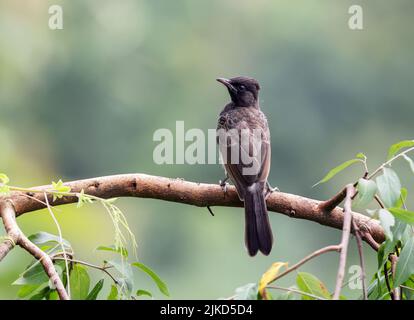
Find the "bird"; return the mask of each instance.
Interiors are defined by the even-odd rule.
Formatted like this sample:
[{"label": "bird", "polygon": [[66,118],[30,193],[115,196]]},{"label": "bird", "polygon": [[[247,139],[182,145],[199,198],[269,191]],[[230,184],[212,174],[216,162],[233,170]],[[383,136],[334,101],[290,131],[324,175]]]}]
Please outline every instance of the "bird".
[{"label": "bird", "polygon": [[[257,80],[243,76],[228,79],[220,78],[215,79],[226,87],[230,96],[231,100],[224,108],[219,115],[217,127],[217,142],[227,178],[219,182],[226,193],[226,180],[230,179],[235,186],[240,200],[244,202],[245,216],[245,245],[250,256],[255,256],[259,250],[263,255],[270,255],[273,243],[273,237],[268,215],[265,197],[274,190],[267,181],[270,172],[271,154],[270,133],[266,116],[260,109],[259,100],[259,94],[260,86]],[[247,158],[252,161],[242,161]],[[252,167],[256,167],[249,171]]]}]

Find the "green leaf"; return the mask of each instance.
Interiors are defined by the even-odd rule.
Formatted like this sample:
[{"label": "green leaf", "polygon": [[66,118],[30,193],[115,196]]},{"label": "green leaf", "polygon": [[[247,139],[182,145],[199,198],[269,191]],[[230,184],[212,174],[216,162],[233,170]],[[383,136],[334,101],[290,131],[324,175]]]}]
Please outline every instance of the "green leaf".
[{"label": "green leaf", "polygon": [[47,286],[45,287],[37,293],[32,296],[31,296],[29,300],[44,300],[42,299],[46,298],[50,291],[50,288]]},{"label": "green leaf", "polygon": [[394,226],[395,222],[394,216],[387,210],[385,209],[380,209],[379,212],[379,218],[382,226],[384,230],[386,236],[392,241],[393,239],[393,234],[391,230],[391,227]]},{"label": "green leaf", "polygon": [[6,174],[2,173],[0,173],[0,183],[4,184],[5,185],[9,183],[10,181],[10,180]]},{"label": "green leaf", "polygon": [[337,174],[345,169],[351,165],[358,162],[362,162],[361,161],[360,159],[351,159],[339,165],[331,170],[326,174],[324,178],[312,186],[314,187],[322,183],[324,183],[328,181],[332,178]]},{"label": "green leaf", "polygon": [[[327,299],[331,299],[331,295],[326,287],[318,278],[311,274],[303,272],[299,272],[296,279],[296,283],[299,289],[304,292],[323,298]],[[314,300],[314,298],[308,296],[302,295],[302,300]]]},{"label": "green leaf", "polygon": [[[292,291],[288,291],[286,292],[282,292],[279,294],[275,296],[273,300],[295,300],[295,295]],[[288,289],[296,289],[296,287],[291,287]],[[269,295],[269,293],[266,294]],[[268,300],[270,300],[269,298]]]},{"label": "green leaf", "polygon": [[59,296],[56,290],[49,290],[46,296],[46,299],[49,300],[59,300]]},{"label": "green leaf", "polygon": [[362,178],[358,180],[357,188],[358,192],[357,198],[354,200],[353,205],[356,207],[364,207],[370,203],[374,198],[375,195],[377,191],[377,187],[375,182],[370,180],[362,179]]},{"label": "green leaf", "polygon": [[[45,232],[39,232],[29,236],[29,240],[30,240],[34,243],[39,246],[48,243],[55,243],[59,244],[60,243],[60,239],[59,237],[49,233]],[[62,238],[64,246],[68,248],[71,248],[71,244],[66,240]]]},{"label": "green leaf", "polygon": [[134,286],[134,279],[132,269],[130,264],[123,261],[119,262],[113,261],[112,260],[107,263],[111,265],[120,273],[121,277],[117,278],[118,284],[118,290],[119,288],[118,297],[119,299],[123,299],[125,297],[129,298],[131,294],[132,290]]},{"label": "green leaf", "polygon": [[408,193],[407,189],[403,187],[402,189],[401,187],[401,193],[400,197],[397,202],[395,206],[395,207],[399,208],[403,207],[405,202],[407,198]]},{"label": "green leaf", "polygon": [[4,195],[8,195],[10,192],[10,187],[6,185],[1,185],[0,183],[0,196],[1,194]]},{"label": "green leaf", "polygon": [[414,173],[414,161],[409,157],[405,154],[404,153],[403,157],[408,163],[412,172]]},{"label": "green leaf", "polygon": [[402,249],[397,263],[396,270],[395,274],[394,287],[397,287],[402,284],[414,274],[414,237],[411,237],[407,243],[406,243]]},{"label": "green leaf", "polygon": [[95,249],[97,250],[104,251],[108,251],[118,253],[125,257],[128,257],[128,253],[127,249],[122,247],[118,248],[117,248],[113,245],[109,246],[100,246]]},{"label": "green leaf", "polygon": [[356,157],[356,158],[360,159],[364,161],[366,161],[367,158],[365,154],[361,152],[357,154]]},{"label": "green leaf", "polygon": [[116,286],[114,285],[112,285],[111,288],[111,290],[107,298],[107,300],[117,300],[118,298],[118,290]]},{"label": "green leaf", "polygon": [[140,289],[138,291],[137,289],[136,295],[139,296],[147,296],[152,297],[152,294],[148,291]]},{"label": "green leaf", "polygon": [[394,240],[390,240],[388,237],[380,246],[379,248],[377,258],[378,256],[378,270],[381,270],[388,259],[389,254],[394,252],[395,251],[395,247],[397,243],[397,240],[393,239]]},{"label": "green leaf", "polygon": [[387,208],[394,207],[400,197],[401,193],[401,184],[399,179],[396,173],[392,169],[388,168],[383,168],[383,174],[376,179],[378,188],[379,194],[384,203]]},{"label": "green leaf", "polygon": [[104,282],[104,279],[102,279],[98,281],[94,287],[90,292],[86,298],[86,300],[96,300],[99,293],[102,290]]},{"label": "green leaf", "polygon": [[164,295],[169,296],[169,293],[167,285],[165,284],[155,272],[145,265],[141,263],[137,262],[135,262],[131,265],[140,269],[149,275],[153,280],[156,284],[158,288]]},{"label": "green leaf", "polygon": [[90,284],[90,279],[87,271],[86,268],[79,264],[74,264],[71,274],[70,278],[71,298],[74,300],[84,300],[88,295]]},{"label": "green leaf", "polygon": [[414,140],[405,140],[401,141],[392,145],[389,149],[388,153],[387,160],[391,159],[393,156],[397,154],[397,152],[404,148],[413,147],[414,145]]},{"label": "green leaf", "polygon": [[62,180],[59,180],[57,183],[52,181],[53,200],[54,201],[63,197],[64,195],[61,193],[67,193],[71,191],[71,189],[69,186],[65,186]]},{"label": "green leaf", "polygon": [[414,213],[413,211],[409,211],[401,208],[389,208],[388,210],[398,219],[408,224],[413,225],[414,225]]},{"label": "green leaf", "polygon": [[245,285],[237,288],[236,287],[234,298],[234,300],[257,300],[258,298],[258,287],[257,283],[249,283]]},{"label": "green leaf", "polygon": [[40,285],[23,285],[19,290],[17,293],[17,297],[22,299],[29,296],[44,288],[44,286]]},{"label": "green leaf", "polygon": [[[12,285],[38,285],[46,283],[49,281],[49,278],[44,270],[43,266],[36,260],[33,264],[29,265],[27,269],[21,274],[19,278],[12,283]],[[55,268],[60,276],[64,268],[64,261],[60,261],[55,264]]]}]

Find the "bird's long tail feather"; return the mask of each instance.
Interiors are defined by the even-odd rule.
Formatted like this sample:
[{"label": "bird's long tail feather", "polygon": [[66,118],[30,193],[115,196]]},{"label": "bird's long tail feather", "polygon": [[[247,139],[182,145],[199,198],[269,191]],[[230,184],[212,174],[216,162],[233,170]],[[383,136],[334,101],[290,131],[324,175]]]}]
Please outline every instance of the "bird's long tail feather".
[{"label": "bird's long tail feather", "polygon": [[264,255],[268,255],[272,249],[273,239],[272,233],[267,210],[265,199],[263,191],[264,187],[264,183],[255,183],[247,189],[244,196],[245,218],[245,242],[250,256],[254,256],[260,250]]}]

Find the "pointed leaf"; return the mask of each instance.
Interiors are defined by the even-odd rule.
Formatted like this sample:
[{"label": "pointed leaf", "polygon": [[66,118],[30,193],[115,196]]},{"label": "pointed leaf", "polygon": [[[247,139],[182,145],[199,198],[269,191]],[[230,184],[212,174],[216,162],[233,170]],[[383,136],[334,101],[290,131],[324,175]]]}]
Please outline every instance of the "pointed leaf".
[{"label": "pointed leaf", "polygon": [[138,291],[137,289],[136,295],[139,296],[147,296],[152,297],[152,294],[148,291],[140,289]]},{"label": "pointed leaf", "polygon": [[105,251],[109,251],[113,252],[118,253],[125,257],[128,257],[128,253],[127,249],[122,247],[118,248],[117,248],[113,245],[109,246],[100,246],[96,248],[96,250]]},{"label": "pointed leaf", "polygon": [[[42,245],[51,242],[56,243],[60,243],[60,239],[59,237],[49,233],[45,232],[39,232],[29,236],[29,239],[34,243],[38,245]],[[71,245],[67,240],[63,239],[63,243],[67,248],[71,248]]]},{"label": "pointed leaf", "polygon": [[279,274],[280,269],[283,267],[287,268],[288,263],[281,262],[277,262],[272,264],[270,268],[263,274],[260,281],[259,280],[259,285],[258,290],[260,294],[263,299],[267,299],[266,291],[266,287],[269,283],[273,281],[275,277]]},{"label": "pointed leaf", "polygon": [[405,154],[404,153],[403,157],[408,163],[412,172],[414,173],[414,161],[409,157]]},{"label": "pointed leaf", "polygon": [[394,144],[389,148],[387,160],[391,159],[394,155],[396,155],[398,151],[399,151],[403,148],[413,147],[414,145],[414,140],[404,140]]},{"label": "pointed leaf", "polygon": [[102,290],[104,282],[104,279],[102,279],[98,281],[94,287],[90,292],[86,298],[86,300],[96,300],[99,293]]},{"label": "pointed leaf", "polygon": [[380,209],[379,212],[379,218],[382,226],[387,237],[392,241],[393,239],[393,234],[391,230],[391,227],[394,226],[395,222],[394,216],[387,210],[385,209]]},{"label": "pointed leaf", "polygon": [[397,263],[395,276],[394,287],[397,287],[402,284],[407,280],[414,274],[414,237],[411,237],[407,243],[406,243],[402,249]]},{"label": "pointed leaf", "polygon": [[236,289],[235,292],[234,300],[257,300],[258,298],[258,287],[256,283],[249,283]]},{"label": "pointed leaf", "polygon": [[86,268],[78,264],[74,264],[73,269],[71,273],[70,279],[71,297],[74,300],[84,300],[88,295],[90,284],[90,279],[87,271]]},{"label": "pointed leaf", "polygon": [[399,179],[396,173],[392,169],[388,168],[383,168],[383,174],[376,179],[378,188],[379,194],[384,203],[387,208],[394,207],[400,197],[401,193],[401,184]]},{"label": "pointed leaf", "polygon": [[362,162],[361,161],[360,159],[351,159],[339,165],[331,170],[326,174],[324,178],[312,186],[314,187],[322,183],[324,183],[328,181],[332,178],[337,174],[345,169],[351,165],[358,162]]},{"label": "pointed leaf", "polygon": [[[297,276],[296,282],[299,289],[304,292],[323,298],[327,299],[331,299],[331,295],[326,287],[318,278],[311,274],[303,272],[299,272]],[[308,296],[302,295],[302,300],[314,300],[314,298]]]},{"label": "pointed leaf", "polygon": [[118,300],[118,290],[116,286],[114,285],[112,285],[111,288],[111,290],[107,298],[107,300]]},{"label": "pointed leaf", "polygon": [[370,203],[374,198],[375,195],[377,191],[377,187],[375,182],[370,180],[362,179],[362,178],[358,180],[357,188],[358,192],[357,198],[354,200],[353,205],[356,207],[364,207]]},{"label": "pointed leaf", "polygon": [[412,211],[405,210],[401,208],[390,208],[388,209],[394,216],[394,217],[406,223],[414,226],[414,212]]},{"label": "pointed leaf", "polygon": [[2,173],[0,173],[0,183],[5,185],[9,183],[10,181],[10,180],[6,174]]},{"label": "pointed leaf", "polygon": [[140,269],[149,275],[153,280],[156,284],[158,288],[164,295],[169,296],[169,293],[167,285],[165,284],[155,272],[145,265],[141,263],[137,262],[135,262],[130,265],[137,267],[139,269]]}]

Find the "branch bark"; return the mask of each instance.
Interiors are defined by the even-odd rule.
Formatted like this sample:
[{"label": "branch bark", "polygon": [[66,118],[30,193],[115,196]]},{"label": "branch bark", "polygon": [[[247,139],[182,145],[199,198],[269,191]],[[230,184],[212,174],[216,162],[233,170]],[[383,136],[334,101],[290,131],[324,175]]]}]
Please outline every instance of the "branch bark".
[{"label": "branch bark", "polygon": [[[46,273],[55,287],[60,299],[68,301],[69,297],[61,280],[56,270],[50,257],[27,238],[17,224],[15,211],[12,204],[8,201],[4,202],[0,202],[0,216],[2,217],[4,226],[8,237],[13,239],[13,246],[18,245],[24,249],[41,263]],[[6,250],[4,255],[0,257],[3,258],[11,249]]]},{"label": "branch bark", "polygon": [[[69,182],[64,184],[71,187],[72,192],[79,192],[83,189],[85,193],[103,198],[124,197],[131,197],[150,198],[203,207],[221,206],[238,207],[244,206],[237,196],[234,186],[228,186],[226,195],[218,184],[209,184],[190,182],[179,179],[173,179],[143,174],[124,174],[119,175],[100,177]],[[277,212],[295,218],[309,220],[337,229],[342,229],[344,217],[343,210],[337,206],[328,212],[323,206],[324,202],[291,194],[280,192],[273,192],[267,199],[267,206],[269,211]],[[31,193],[12,192],[8,198],[13,202],[17,216],[33,211],[45,208],[45,200],[43,192]],[[369,239],[381,244],[385,239],[384,231],[378,222],[358,213],[352,212],[353,216],[364,240]],[[64,197],[54,202],[50,194],[47,199],[54,206],[66,204],[78,202],[77,196]],[[53,187],[49,185],[31,188],[35,190],[49,190]]]}]

